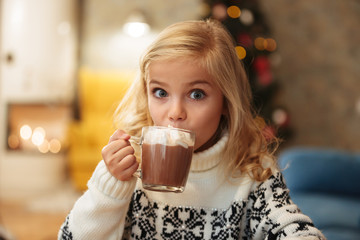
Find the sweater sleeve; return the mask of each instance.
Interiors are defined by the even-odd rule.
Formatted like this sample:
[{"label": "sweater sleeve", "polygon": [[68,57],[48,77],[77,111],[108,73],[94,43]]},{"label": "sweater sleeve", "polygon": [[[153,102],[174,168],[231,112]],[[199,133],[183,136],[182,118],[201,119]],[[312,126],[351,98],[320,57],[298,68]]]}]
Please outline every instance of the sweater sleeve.
[{"label": "sweater sleeve", "polygon": [[257,186],[250,196],[249,200],[252,205],[252,210],[248,217],[250,226],[249,228],[248,236],[253,239],[264,239],[269,240],[273,239],[284,240],[296,239],[317,240],[322,240],[326,238],[323,235],[314,225],[310,218],[302,213],[297,206],[292,201],[289,195],[289,191],[285,184],[282,174],[279,171],[277,174],[272,176],[266,181]]},{"label": "sweater sleeve", "polygon": [[58,239],[65,240],[76,239],[120,239],[124,230],[125,220],[128,208],[136,183],[136,179],[135,177],[129,181],[123,182],[118,180],[110,174],[103,160],[101,161],[96,168],[88,183],[88,190],[77,200],[62,226],[58,234]]}]

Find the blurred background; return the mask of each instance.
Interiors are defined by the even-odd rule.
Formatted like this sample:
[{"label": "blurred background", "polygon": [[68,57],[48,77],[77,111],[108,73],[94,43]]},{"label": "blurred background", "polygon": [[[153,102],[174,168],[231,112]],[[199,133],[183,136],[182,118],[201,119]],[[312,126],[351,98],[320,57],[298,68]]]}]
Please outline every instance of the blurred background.
[{"label": "blurred background", "polygon": [[101,157],[101,150],[114,130],[112,124],[112,113],[136,74],[140,55],[163,28],[178,21],[211,18],[219,19],[233,35],[239,59],[243,61],[247,70],[255,98],[254,106],[264,117],[269,126],[265,131],[284,139],[278,154],[292,147],[328,148],[356,153],[360,151],[360,43],[360,2],[356,0],[318,0],[314,1],[254,0],[100,0],[0,0],[0,232],[12,239],[55,239],[58,230],[77,197],[86,189],[86,183]]}]

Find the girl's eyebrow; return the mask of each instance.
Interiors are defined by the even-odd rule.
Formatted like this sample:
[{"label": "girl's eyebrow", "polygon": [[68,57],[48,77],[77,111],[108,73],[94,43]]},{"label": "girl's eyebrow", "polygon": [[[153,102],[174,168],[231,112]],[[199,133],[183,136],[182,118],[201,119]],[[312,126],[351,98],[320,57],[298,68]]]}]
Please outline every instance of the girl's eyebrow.
[{"label": "girl's eyebrow", "polygon": [[149,84],[164,85],[169,85],[165,82],[159,81],[155,79],[151,79],[150,81],[149,79]]},{"label": "girl's eyebrow", "polygon": [[193,85],[201,84],[205,84],[211,86],[212,85],[209,81],[203,80],[196,80],[191,82],[188,84],[192,86]]},{"label": "girl's eyebrow", "polygon": [[[188,83],[189,86],[200,85],[205,85],[212,86],[212,82],[211,84],[210,82],[206,80],[200,80],[202,79],[198,80],[192,81]],[[155,79],[151,79],[150,81],[149,79],[149,85],[152,84],[163,86],[167,86],[170,85],[166,82],[160,81]]]}]

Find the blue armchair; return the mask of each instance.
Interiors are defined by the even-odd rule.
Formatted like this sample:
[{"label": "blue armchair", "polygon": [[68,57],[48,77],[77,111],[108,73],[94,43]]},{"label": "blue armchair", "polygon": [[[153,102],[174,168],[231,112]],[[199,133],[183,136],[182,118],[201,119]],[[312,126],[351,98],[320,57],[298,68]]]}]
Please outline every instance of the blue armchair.
[{"label": "blue armchair", "polygon": [[285,180],[290,191],[290,195],[293,201],[298,205],[302,212],[309,216],[313,221],[316,227],[321,230],[328,240],[360,240],[360,153],[351,153],[343,151],[328,149],[302,148],[294,148],[283,151],[279,156],[279,165],[283,170]]}]

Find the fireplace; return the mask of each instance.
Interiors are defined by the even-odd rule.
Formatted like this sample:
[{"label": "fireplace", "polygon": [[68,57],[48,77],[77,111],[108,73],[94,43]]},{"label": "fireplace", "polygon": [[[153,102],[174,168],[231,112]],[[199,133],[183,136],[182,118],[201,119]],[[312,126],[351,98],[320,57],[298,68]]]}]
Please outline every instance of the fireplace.
[{"label": "fireplace", "polygon": [[70,104],[62,103],[14,102],[7,102],[2,118],[7,126],[4,126],[5,133],[1,135],[2,139],[0,169],[0,199],[23,199],[32,198],[47,193],[51,193],[62,187],[68,181],[67,176],[67,129],[72,119],[72,108]]},{"label": "fireplace", "polygon": [[27,103],[9,103],[7,106],[7,134],[6,149],[9,151],[14,151],[28,153],[57,154],[65,151],[67,143],[66,139],[67,133],[67,127],[71,118],[71,109],[68,105],[62,104]]}]

